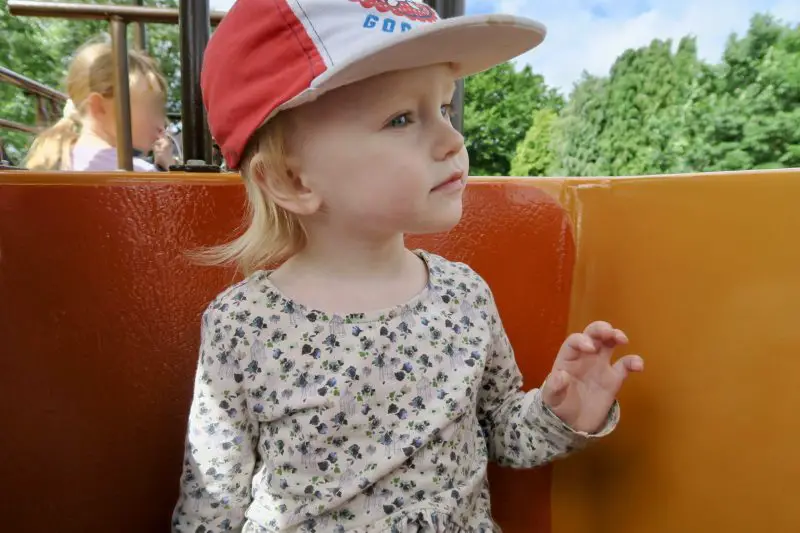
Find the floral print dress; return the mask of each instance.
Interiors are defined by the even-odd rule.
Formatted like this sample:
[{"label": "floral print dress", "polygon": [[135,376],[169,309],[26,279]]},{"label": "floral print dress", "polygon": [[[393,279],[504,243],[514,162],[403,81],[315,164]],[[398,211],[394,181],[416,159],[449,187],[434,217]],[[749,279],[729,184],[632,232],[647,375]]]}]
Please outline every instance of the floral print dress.
[{"label": "floral print dress", "polygon": [[469,267],[423,251],[417,251],[430,270],[428,286],[409,302],[384,311],[339,316],[305,308],[282,295],[271,283],[268,270],[258,272],[219,295],[203,314],[201,348],[190,415],[180,496],[173,518],[173,533],[263,532],[476,533],[499,531],[491,517],[486,470],[489,459],[510,467],[533,467],[553,460],[612,430],[618,421],[619,405],[612,407],[605,429],[593,435],[573,431],[544,406],[539,389],[522,392],[522,379],[487,283]]}]

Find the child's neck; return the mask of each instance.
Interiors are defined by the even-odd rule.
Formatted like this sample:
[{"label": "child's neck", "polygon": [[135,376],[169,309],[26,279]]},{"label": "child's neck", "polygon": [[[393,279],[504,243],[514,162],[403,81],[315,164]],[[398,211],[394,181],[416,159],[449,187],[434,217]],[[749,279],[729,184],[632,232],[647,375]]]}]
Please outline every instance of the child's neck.
[{"label": "child's neck", "polygon": [[377,241],[310,239],[305,249],[287,261],[271,275],[271,280],[286,296],[307,307],[332,313],[343,314],[367,312],[405,303],[421,291],[428,282],[428,271],[421,259],[406,249],[402,234],[389,239]]},{"label": "child's neck", "polygon": [[293,268],[321,272],[328,278],[363,280],[367,279],[390,278],[397,275],[401,272],[408,253],[401,233],[396,236],[383,240],[339,240],[309,237],[306,247],[290,260]]},{"label": "child's neck", "polygon": [[83,123],[78,141],[78,144],[84,146],[90,146],[106,148],[111,148],[115,147],[115,139],[102,131],[95,122],[90,119],[86,119]]}]

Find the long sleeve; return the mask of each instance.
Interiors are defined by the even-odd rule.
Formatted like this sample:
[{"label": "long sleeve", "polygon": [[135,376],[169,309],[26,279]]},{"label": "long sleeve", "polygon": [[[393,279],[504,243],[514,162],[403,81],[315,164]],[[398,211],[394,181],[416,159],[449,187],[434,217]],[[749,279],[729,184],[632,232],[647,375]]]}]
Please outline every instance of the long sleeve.
[{"label": "long sleeve", "polygon": [[513,350],[491,296],[488,307],[491,332],[491,347],[481,385],[478,401],[478,416],[488,443],[490,459],[502,466],[527,468],[541,465],[568,454],[586,444],[589,440],[606,435],[615,427],[619,414],[616,402],[610,411],[607,423],[601,431],[593,435],[575,431],[554,414],[543,402],[540,387],[526,392],[521,389],[523,380],[515,359]]},{"label": "long sleeve", "polygon": [[172,533],[217,533],[223,531],[240,531],[251,496],[251,480],[256,460],[256,450],[258,435],[258,423],[248,416],[247,401],[239,358],[239,340],[234,323],[226,324],[223,313],[210,306],[203,315],[201,330],[201,344],[188,423],[185,452],[179,499],[173,514]]}]

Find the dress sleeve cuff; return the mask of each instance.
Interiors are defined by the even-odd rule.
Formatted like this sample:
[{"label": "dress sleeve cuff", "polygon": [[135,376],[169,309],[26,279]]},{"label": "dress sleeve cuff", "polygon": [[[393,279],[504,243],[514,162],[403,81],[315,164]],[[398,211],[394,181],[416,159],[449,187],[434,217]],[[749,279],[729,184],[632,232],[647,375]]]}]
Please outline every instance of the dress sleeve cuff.
[{"label": "dress sleeve cuff", "polygon": [[604,425],[596,432],[591,433],[582,431],[575,430],[560,418],[543,402],[540,388],[533,391],[535,396],[528,414],[529,420],[538,419],[540,424],[549,427],[563,439],[568,442],[570,447],[578,446],[592,440],[607,436],[616,428],[620,417],[620,407],[617,400],[614,401],[609,411]]}]

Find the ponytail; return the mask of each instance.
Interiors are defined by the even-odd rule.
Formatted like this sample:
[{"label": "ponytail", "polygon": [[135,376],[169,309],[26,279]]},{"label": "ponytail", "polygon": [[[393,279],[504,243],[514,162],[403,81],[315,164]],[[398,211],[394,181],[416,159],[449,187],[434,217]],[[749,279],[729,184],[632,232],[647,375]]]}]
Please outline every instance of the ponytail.
[{"label": "ponytail", "polygon": [[72,149],[80,134],[80,118],[69,100],[64,110],[64,116],[52,126],[41,133],[34,141],[28,153],[24,166],[30,170],[49,171],[68,169],[71,165],[71,155]]}]

